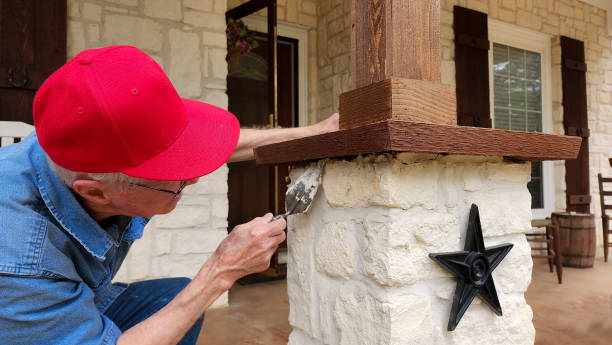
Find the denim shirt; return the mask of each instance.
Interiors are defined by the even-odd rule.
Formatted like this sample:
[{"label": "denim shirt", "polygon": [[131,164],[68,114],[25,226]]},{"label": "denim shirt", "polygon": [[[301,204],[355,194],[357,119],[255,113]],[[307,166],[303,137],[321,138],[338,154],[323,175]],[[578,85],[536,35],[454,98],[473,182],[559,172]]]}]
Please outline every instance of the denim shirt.
[{"label": "denim shirt", "polygon": [[83,208],[63,182],[58,179],[48,165],[46,156],[34,133],[23,141],[0,149],[0,344],[114,344],[121,333],[117,326],[103,314],[121,292],[126,288],[126,284],[112,284],[111,280],[117,272],[133,241],[141,237],[148,218],[133,218],[125,228],[120,230],[115,223],[104,230]]}]

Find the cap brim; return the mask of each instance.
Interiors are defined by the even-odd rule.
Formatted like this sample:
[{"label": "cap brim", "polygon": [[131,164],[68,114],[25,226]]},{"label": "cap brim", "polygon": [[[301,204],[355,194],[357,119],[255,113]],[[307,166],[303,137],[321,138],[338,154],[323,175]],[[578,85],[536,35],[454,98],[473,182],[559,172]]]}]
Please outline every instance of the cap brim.
[{"label": "cap brim", "polygon": [[203,176],[217,169],[229,159],[237,144],[240,133],[239,121],[229,112],[221,108],[208,104],[187,99],[183,99],[189,118],[189,123],[181,134],[167,149],[136,167],[121,172],[130,176],[155,180],[187,180]]}]

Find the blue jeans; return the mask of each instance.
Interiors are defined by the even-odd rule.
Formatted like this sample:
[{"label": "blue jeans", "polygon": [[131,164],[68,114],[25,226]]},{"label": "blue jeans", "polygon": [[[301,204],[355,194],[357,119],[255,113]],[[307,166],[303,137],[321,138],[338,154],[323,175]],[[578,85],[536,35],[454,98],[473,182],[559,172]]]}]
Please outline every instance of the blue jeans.
[{"label": "blue jeans", "polygon": [[[152,315],[171,301],[191,280],[187,278],[166,278],[153,280],[137,282],[129,284],[128,288],[114,301],[104,314],[112,320],[119,328],[123,332]],[[177,345],[195,345],[202,326],[204,315],[202,315]]]}]

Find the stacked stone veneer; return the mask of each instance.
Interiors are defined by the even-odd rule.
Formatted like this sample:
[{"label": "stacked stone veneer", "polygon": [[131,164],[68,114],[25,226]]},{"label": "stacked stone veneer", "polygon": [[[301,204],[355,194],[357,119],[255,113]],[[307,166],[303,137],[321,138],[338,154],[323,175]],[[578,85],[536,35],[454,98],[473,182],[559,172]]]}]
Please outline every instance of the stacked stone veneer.
[{"label": "stacked stone veneer", "polygon": [[[290,304],[290,323],[294,327],[288,344],[343,344],[347,345],[374,344],[533,344],[535,333],[532,323],[532,313],[523,296],[531,280],[532,261],[524,233],[530,229],[530,197],[526,184],[530,177],[530,163],[507,163],[500,158],[401,153],[395,156],[390,154],[371,155],[353,160],[327,160],[320,191],[307,214],[289,217],[288,289]],[[463,250],[470,206],[473,202],[479,206],[485,246],[513,242],[514,247],[493,274],[504,316],[497,317],[477,296],[454,332],[446,332],[456,279],[428,257],[429,253]],[[293,181],[303,169],[297,169],[292,172]]]},{"label": "stacked stone veneer", "polygon": [[[227,67],[226,60],[225,12],[227,8],[227,0],[69,0],[68,38],[68,54],[71,58],[83,49],[120,44],[133,45],[150,54],[165,71],[182,97],[204,101],[227,109],[226,81]],[[201,179],[199,183],[187,188],[176,210],[169,214],[155,217],[147,227],[143,238],[135,242],[116,279],[120,281],[130,281],[173,276],[193,276],[227,234],[228,201],[227,196],[227,168],[223,168]],[[216,305],[227,305],[226,293],[217,301]]]}]

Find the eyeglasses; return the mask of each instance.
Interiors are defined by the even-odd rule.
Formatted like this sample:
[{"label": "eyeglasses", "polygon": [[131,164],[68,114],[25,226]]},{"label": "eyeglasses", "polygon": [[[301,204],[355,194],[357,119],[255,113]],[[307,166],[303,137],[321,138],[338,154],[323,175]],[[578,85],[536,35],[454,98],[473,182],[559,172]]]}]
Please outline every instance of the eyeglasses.
[{"label": "eyeglasses", "polygon": [[128,183],[131,185],[147,189],[165,193],[173,195],[173,198],[177,198],[178,196],[186,186],[187,184],[187,180],[183,181],[182,182],[179,189],[175,192],[163,189],[160,189],[143,185],[135,183]]}]

